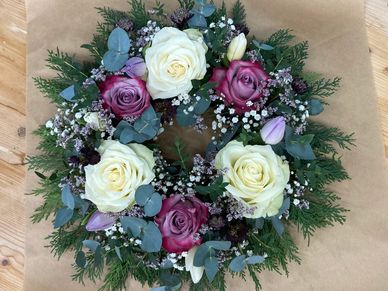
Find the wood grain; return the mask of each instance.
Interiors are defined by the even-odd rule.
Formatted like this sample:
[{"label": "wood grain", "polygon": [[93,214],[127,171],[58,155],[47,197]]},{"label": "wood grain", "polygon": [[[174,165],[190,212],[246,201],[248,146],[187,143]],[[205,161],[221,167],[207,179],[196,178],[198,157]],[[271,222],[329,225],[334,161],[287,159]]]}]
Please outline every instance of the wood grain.
[{"label": "wood grain", "polygon": [[[25,157],[25,124],[26,108],[25,104],[26,32],[26,17],[24,0],[0,0],[0,137],[0,214],[0,290],[22,290],[23,286],[24,260],[24,231],[25,227],[24,200],[24,190],[25,168],[23,164]],[[386,155],[388,160],[388,5],[387,0],[366,0],[366,20],[376,88],[381,119],[382,133],[384,140]]]}]

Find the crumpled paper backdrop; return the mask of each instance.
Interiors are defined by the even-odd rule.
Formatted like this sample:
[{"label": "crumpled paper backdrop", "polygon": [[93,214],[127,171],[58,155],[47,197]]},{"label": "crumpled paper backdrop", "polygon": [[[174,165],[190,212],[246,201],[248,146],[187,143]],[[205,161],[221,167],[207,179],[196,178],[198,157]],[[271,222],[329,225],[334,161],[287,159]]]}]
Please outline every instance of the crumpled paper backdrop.
[{"label": "crumpled paper backdrop", "polygon": [[[292,233],[300,249],[301,265],[291,264],[289,278],[268,272],[260,274],[264,291],[301,290],[388,290],[387,258],[388,254],[388,191],[384,156],[377,115],[376,99],[369,58],[362,0],[292,0],[282,1],[260,0],[244,0],[248,16],[247,20],[252,34],[264,39],[279,28],[291,28],[300,40],[309,40],[311,46],[308,69],[322,73],[326,77],[342,76],[343,80],[340,91],[329,99],[331,105],[321,116],[328,123],[339,126],[347,132],[355,132],[358,146],[351,152],[344,153],[343,162],[353,180],[331,186],[343,196],[342,205],[351,210],[347,215],[347,224],[318,231],[312,239],[310,247],[296,231]],[[34,153],[38,140],[30,133],[54,113],[54,109],[33,85],[32,76],[52,76],[52,72],[45,68],[46,50],[58,47],[64,51],[77,54],[78,59],[86,58],[86,51],[79,46],[89,41],[99,18],[94,7],[108,6],[121,9],[129,8],[126,0],[27,0],[28,26],[28,153]],[[70,280],[72,255],[66,255],[59,261],[53,258],[48,249],[43,247],[48,243],[44,239],[52,230],[52,223],[28,224],[26,232],[25,291],[86,290],[97,290],[90,282],[84,287]],[[235,279],[229,280],[229,290],[254,290],[253,282],[242,282]],[[27,215],[29,216],[40,202],[38,198],[27,196]],[[184,140],[192,142],[191,150],[203,149],[203,139],[195,143],[188,133]],[[37,185],[37,178],[31,172],[28,177],[27,192]],[[127,290],[143,290],[138,283],[129,280]],[[171,9],[178,4],[174,1],[165,1]],[[226,1],[229,7],[235,1]]]}]

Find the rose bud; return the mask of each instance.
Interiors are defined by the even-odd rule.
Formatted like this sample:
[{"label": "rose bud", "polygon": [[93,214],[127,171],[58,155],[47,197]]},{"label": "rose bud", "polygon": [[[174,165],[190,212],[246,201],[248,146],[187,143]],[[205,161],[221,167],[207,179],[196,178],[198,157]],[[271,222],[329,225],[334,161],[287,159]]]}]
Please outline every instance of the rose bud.
[{"label": "rose bud", "polygon": [[201,237],[198,237],[198,232],[202,225],[206,223],[208,218],[208,209],[206,205],[196,197],[192,196],[173,195],[163,201],[161,210],[155,218],[155,222],[157,223],[162,236],[162,247],[169,253],[179,253],[190,250],[193,246],[201,244]]},{"label": "rose bud", "polygon": [[142,77],[146,72],[146,65],[143,58],[138,57],[131,57],[126,63],[124,67],[121,71],[126,73],[130,78]]},{"label": "rose bud", "polygon": [[272,119],[266,123],[260,131],[261,137],[265,143],[269,145],[273,145],[277,144],[283,139],[285,131],[286,126],[285,122],[284,117],[277,117],[273,119]]},{"label": "rose bud", "polygon": [[86,225],[86,229],[91,232],[93,231],[97,231],[104,230],[112,226],[113,226],[116,221],[116,217],[112,215],[105,213],[103,213],[97,210],[93,214]]},{"label": "rose bud", "polygon": [[238,36],[234,37],[229,45],[227,53],[227,57],[229,61],[238,60],[240,60],[243,56],[246,50],[247,44],[247,40],[244,33],[240,33]]}]

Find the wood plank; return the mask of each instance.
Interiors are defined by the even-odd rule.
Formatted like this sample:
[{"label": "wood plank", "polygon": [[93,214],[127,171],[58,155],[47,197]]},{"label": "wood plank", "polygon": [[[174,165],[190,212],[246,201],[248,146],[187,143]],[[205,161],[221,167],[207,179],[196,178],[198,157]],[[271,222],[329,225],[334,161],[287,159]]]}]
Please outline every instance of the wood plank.
[{"label": "wood plank", "polygon": [[[24,0],[0,0],[0,73],[0,117],[0,133],[2,137],[0,141],[0,201],[0,211],[1,215],[0,220],[0,290],[22,290],[23,283],[24,239],[25,218],[24,213],[24,184],[25,170],[22,164],[25,156],[24,128],[25,124],[25,78],[26,26]],[[388,159],[388,11],[387,0],[366,0],[366,18],[370,48],[381,119],[381,123],[387,157]]]}]

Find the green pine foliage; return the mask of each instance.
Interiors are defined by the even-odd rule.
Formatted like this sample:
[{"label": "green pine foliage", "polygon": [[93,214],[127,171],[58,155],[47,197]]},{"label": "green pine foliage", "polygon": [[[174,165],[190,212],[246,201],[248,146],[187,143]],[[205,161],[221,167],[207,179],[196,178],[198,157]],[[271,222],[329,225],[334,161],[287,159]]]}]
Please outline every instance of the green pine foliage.
[{"label": "green pine foliage", "polygon": [[238,0],[234,5],[231,12],[231,17],[234,21],[235,24],[240,25],[245,25],[246,23],[246,13],[244,5],[242,4],[240,0]]},{"label": "green pine foliage", "polygon": [[178,0],[178,2],[181,8],[185,9],[190,10],[192,9],[195,3],[195,1],[193,0]]},{"label": "green pine foliage", "polygon": [[131,8],[130,13],[130,18],[133,22],[136,28],[140,28],[146,25],[148,20],[149,20],[149,16],[146,9],[145,4],[142,0],[130,0],[130,4]]}]

